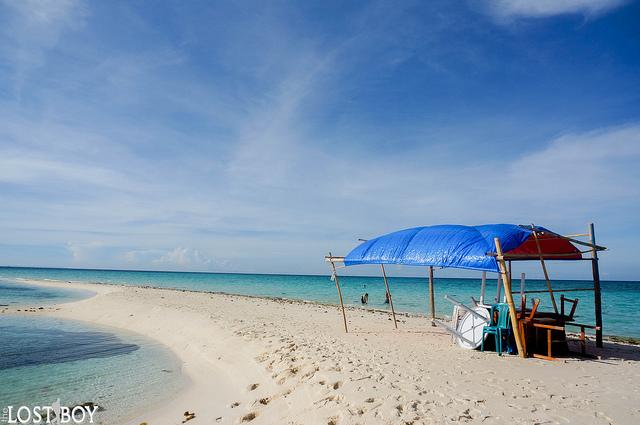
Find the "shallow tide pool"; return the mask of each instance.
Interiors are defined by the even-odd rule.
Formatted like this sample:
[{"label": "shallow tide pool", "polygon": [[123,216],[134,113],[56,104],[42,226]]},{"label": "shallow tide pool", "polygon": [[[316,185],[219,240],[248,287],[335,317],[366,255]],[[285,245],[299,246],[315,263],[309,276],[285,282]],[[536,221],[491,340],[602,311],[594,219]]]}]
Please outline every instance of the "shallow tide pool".
[{"label": "shallow tide pool", "polygon": [[[158,404],[174,395],[185,383],[180,361],[170,350],[153,340],[134,333],[106,327],[91,325],[77,321],[37,316],[24,316],[4,313],[0,315],[0,413],[6,415],[7,406],[30,406],[51,405],[60,398],[60,404],[71,407],[82,403],[91,402],[99,406],[95,423],[115,424],[120,423],[146,407]],[[86,297],[88,293],[50,288],[35,288],[26,291],[20,283],[0,282],[0,304],[34,306],[74,300]],[[1,423],[7,419],[0,417]]]}]

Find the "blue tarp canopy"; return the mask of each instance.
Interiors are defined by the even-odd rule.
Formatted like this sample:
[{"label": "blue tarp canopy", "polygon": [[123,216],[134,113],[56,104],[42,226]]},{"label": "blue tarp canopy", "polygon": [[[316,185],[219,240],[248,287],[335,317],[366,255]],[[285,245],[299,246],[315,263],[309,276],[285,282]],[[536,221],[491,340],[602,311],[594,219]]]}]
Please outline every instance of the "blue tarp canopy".
[{"label": "blue tarp canopy", "polygon": [[477,226],[451,225],[440,225],[411,228],[390,233],[364,242],[352,250],[344,259],[345,266],[372,264],[395,264],[469,269],[493,272],[500,272],[496,258],[486,254],[495,251],[494,238],[499,238],[503,251],[507,252],[520,246],[527,241],[532,232],[531,230],[514,224],[489,224]]}]

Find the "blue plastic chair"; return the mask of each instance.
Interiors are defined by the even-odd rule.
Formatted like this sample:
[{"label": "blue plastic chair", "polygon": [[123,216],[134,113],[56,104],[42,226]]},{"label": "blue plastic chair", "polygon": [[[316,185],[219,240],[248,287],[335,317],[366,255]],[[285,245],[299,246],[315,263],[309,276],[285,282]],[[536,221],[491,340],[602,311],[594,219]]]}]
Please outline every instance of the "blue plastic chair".
[{"label": "blue plastic chair", "polygon": [[[494,334],[496,350],[500,356],[502,355],[503,349],[503,337],[508,343],[511,332],[508,303],[499,303],[491,306],[490,317],[491,321],[489,325],[485,325],[483,329],[483,336],[481,344],[481,351],[484,351],[484,340],[486,334]],[[497,322],[495,319],[497,312]]]}]

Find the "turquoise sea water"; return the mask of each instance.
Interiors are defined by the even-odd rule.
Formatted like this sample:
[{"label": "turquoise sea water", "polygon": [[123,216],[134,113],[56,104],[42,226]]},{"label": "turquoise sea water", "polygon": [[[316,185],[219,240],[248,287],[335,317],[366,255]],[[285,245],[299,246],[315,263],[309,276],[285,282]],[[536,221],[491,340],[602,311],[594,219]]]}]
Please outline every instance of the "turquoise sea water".
[{"label": "turquoise sea water", "polygon": [[[328,276],[239,274],[101,270],[22,268],[0,268],[0,279],[27,278],[93,282],[217,292],[268,297],[278,297],[334,304],[338,302],[335,285]],[[640,337],[640,315],[637,310],[640,303],[640,282],[622,281],[603,281],[602,286],[604,334],[609,335]],[[427,313],[427,281],[423,278],[390,277],[389,281],[396,311],[419,313]],[[386,309],[384,284],[381,277],[367,277],[345,276],[340,278],[345,303],[360,306],[360,296],[366,291],[369,295],[369,307]],[[435,278],[436,314],[443,316],[451,314],[452,305],[443,298],[446,293],[468,304],[472,295],[478,300],[480,293],[480,279]],[[566,297],[579,299],[576,315],[577,322],[594,323],[593,292],[566,292]],[[592,288],[592,281],[570,281],[554,280],[553,285],[558,301],[563,288]],[[487,281],[486,299],[490,301],[496,296],[496,278]],[[527,279],[526,290],[546,289],[545,281]],[[541,310],[551,310],[551,301],[546,293],[527,295],[541,298]],[[519,282],[514,281],[514,290],[519,291]],[[519,304],[519,297],[516,293],[513,298]]]},{"label": "turquoise sea water", "polygon": [[[90,325],[75,321],[36,316],[13,315],[5,313],[0,315],[0,407],[50,405],[59,398],[62,405],[72,406],[85,402],[93,402],[102,408],[96,414],[97,423],[116,423],[150,404],[160,403],[173,394],[183,385],[181,366],[177,358],[167,349],[154,341],[133,333]],[[39,306],[48,304],[72,301],[92,295],[86,291],[50,288],[40,288],[0,279],[0,304],[18,306]]]},{"label": "turquoise sea water", "polygon": [[55,288],[48,288],[16,283],[0,278],[0,307],[8,306],[31,305],[47,305],[68,302],[78,300],[92,296],[93,292],[74,289],[71,288],[62,290]]}]

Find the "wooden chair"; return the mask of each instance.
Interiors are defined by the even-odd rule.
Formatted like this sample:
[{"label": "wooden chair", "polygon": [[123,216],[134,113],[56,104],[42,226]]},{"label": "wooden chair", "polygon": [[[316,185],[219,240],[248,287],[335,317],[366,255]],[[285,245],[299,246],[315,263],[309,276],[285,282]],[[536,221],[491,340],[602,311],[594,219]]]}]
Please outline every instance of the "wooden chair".
[{"label": "wooden chair", "polygon": [[[573,319],[574,314],[576,310],[579,299],[578,301],[577,297],[576,299],[572,299],[566,298],[563,293],[560,298],[561,302],[561,319],[566,322],[567,321],[572,321]],[[567,303],[572,304],[571,309],[568,315],[565,315],[565,303]]]},{"label": "wooden chair", "polygon": [[536,339],[537,341],[538,330],[542,329],[546,331],[547,349],[547,355],[533,353],[533,357],[548,360],[556,360],[557,358],[553,357],[552,352],[553,341],[552,336],[552,331],[560,331],[564,333],[565,329],[564,326],[558,326],[539,323],[534,322],[533,325],[536,331]]},{"label": "wooden chair", "polygon": [[537,311],[540,301],[540,299],[532,299],[532,306],[531,310],[527,316],[526,311],[526,296],[523,296],[521,306],[520,317],[518,322],[519,330],[523,338],[523,350],[527,356],[527,331],[531,326],[533,324],[535,315]]},{"label": "wooden chair", "polygon": [[[536,341],[538,341],[538,333],[540,329],[546,332],[547,355],[534,353],[532,357],[548,360],[556,360],[557,358],[553,356],[552,349],[554,342],[561,343],[566,343],[566,330],[565,326],[569,324],[573,319],[578,303],[578,299],[572,299],[566,298],[563,293],[560,298],[561,303],[561,313],[558,319],[551,323],[534,323],[532,324],[535,330]],[[562,337],[560,340],[553,341],[553,332],[555,331],[561,333]],[[571,304],[571,308],[568,315],[565,314],[566,309],[564,304]]]}]

